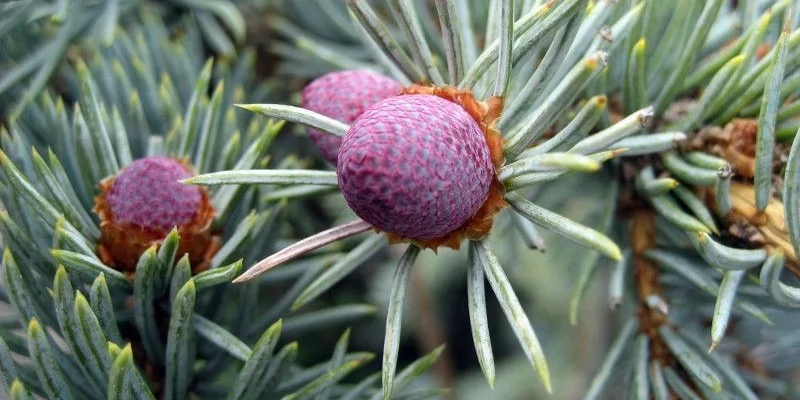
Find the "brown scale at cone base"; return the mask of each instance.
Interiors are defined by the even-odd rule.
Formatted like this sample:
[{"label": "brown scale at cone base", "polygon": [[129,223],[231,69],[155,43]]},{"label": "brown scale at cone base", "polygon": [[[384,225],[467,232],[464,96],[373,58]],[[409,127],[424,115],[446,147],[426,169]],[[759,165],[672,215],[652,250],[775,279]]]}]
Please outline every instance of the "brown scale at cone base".
[{"label": "brown scale at cone base", "polygon": [[[696,134],[686,145],[686,149],[704,151],[725,159],[733,168],[734,176],[730,186],[731,212],[726,216],[719,215],[716,205],[714,188],[701,189],[699,194],[704,195],[706,203],[728,227],[726,232],[754,248],[780,249],[786,257],[787,267],[800,277],[800,263],[789,238],[785,219],[784,209],[785,205],[778,199],[773,196],[763,212],[758,211],[755,204],[755,190],[753,184],[753,177],[755,173],[755,152],[758,129],[758,121],[753,119],[735,119],[722,128],[718,127],[706,127]],[[777,144],[775,148],[774,163],[775,176],[778,177],[789,150],[785,144]],[[773,185],[775,193],[780,189],[780,181]]]}]

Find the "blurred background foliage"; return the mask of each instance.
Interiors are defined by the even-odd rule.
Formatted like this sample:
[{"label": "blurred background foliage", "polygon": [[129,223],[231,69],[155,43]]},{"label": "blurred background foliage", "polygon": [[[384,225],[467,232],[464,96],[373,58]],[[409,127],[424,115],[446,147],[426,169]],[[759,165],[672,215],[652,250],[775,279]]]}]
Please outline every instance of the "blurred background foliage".
[{"label": "blurred background foliage", "polygon": [[[238,101],[299,104],[298,92],[310,80],[332,70],[369,68],[392,74],[381,54],[351,20],[344,1],[308,0],[14,0],[0,2],[0,121],[5,128],[28,129],[30,143],[14,144],[4,136],[3,150],[9,152],[8,146],[52,148],[53,133],[42,134],[37,104],[47,103],[41,94],[62,99],[67,110],[82,99],[80,70],[84,63],[98,84],[101,102],[120,111],[122,123],[145,137],[157,137],[164,141],[182,125],[175,120],[189,112],[193,90],[208,58],[214,60],[207,97],[224,81],[220,102],[237,117],[223,131],[246,133],[251,115],[227,106]],[[626,300],[619,309],[609,311],[609,272],[614,264],[552,233],[541,231],[548,248],[543,252],[531,251],[518,235],[506,235],[512,221],[501,220],[491,239],[546,350],[554,385],[554,399],[582,399],[621,327],[638,306]],[[534,376],[496,302],[489,300],[489,318],[497,366],[497,380],[493,390],[488,387],[476,360],[470,328],[465,284],[467,259],[464,251],[439,250],[438,254],[424,252],[418,260],[409,294],[399,362],[402,367],[446,344],[437,364],[414,385],[452,387],[451,399],[533,399],[547,396]],[[315,304],[321,310],[346,304],[363,303],[378,307],[358,314],[355,323],[296,330],[285,338],[301,342],[297,364],[307,366],[327,361],[346,325],[351,327],[349,351],[382,353],[385,308],[399,246],[371,257]],[[800,331],[795,312],[769,308],[770,326],[754,318],[736,317],[732,353],[747,353],[771,370],[759,393],[788,399],[797,394],[790,386],[799,381]],[[607,233],[614,239],[627,240],[625,221],[604,222],[605,203],[616,196],[617,169],[608,168],[594,174],[574,174],[536,187],[536,204]],[[342,197],[334,195],[279,204],[262,201],[259,208],[283,207],[277,241],[257,248],[245,258],[251,262],[294,239],[305,237],[346,219]],[[714,297],[676,284],[666,296],[681,328],[707,339]],[[299,126],[286,125],[269,147],[270,164],[328,168]],[[720,17],[705,46],[710,54],[746,28],[729,28],[749,6],[726,1],[726,12]],[[275,278],[275,290],[244,306],[251,315],[286,299],[304,269]],[[490,9],[488,0],[467,0],[476,41],[482,43]],[[628,38],[623,50],[610,54],[623,67],[610,70],[611,82],[623,81],[633,40]],[[628,375],[620,374],[605,385],[604,398],[625,398]],[[575,289],[586,264],[600,263],[584,294],[576,300]],[[381,368],[374,360],[365,369],[354,372],[348,382],[358,382]],[[424,1],[415,2],[427,22],[436,20],[435,10]],[[360,236],[331,247],[331,253],[348,251],[360,242]],[[141,142],[135,156],[146,154],[155,144],[151,138]],[[777,22],[763,35],[773,44],[781,29]],[[370,1],[382,15],[392,18],[385,1]],[[774,2],[752,0],[756,16]],[[618,10],[628,10],[638,1],[619,0]],[[762,369],[742,370],[756,382]],[[442,53],[439,40],[428,40],[437,54]],[[227,228],[243,219],[246,213],[240,210]],[[771,306],[761,292],[757,305]],[[666,273],[665,281],[686,279]],[[521,6],[541,2],[518,1]],[[234,305],[224,312],[240,312]],[[700,2],[692,9],[700,13]]]},{"label": "blurred background foliage", "polygon": [[[226,100],[247,98],[247,102],[297,102],[297,92],[309,80],[327,72],[345,67],[369,67],[382,69],[360,32],[355,31],[343,2],[306,0],[241,0],[237,1],[175,0],[50,1],[20,0],[0,3],[0,115],[4,120],[17,113],[23,122],[31,113],[24,111],[43,89],[63,98],[67,105],[80,99],[80,83],[75,71],[76,62],[86,63],[100,85],[103,102],[122,111],[123,119],[132,118],[130,96],[123,84],[134,85],[147,122],[134,126],[148,134],[167,135],[173,122],[164,118],[172,112],[185,112],[194,82],[208,56],[216,58],[210,89],[228,70],[236,69],[238,86],[226,85]],[[541,388],[530,376],[530,371],[508,326],[500,316],[499,304],[489,304],[498,369],[497,387],[490,392],[477,365],[468,323],[467,296],[464,286],[451,283],[465,281],[466,254],[443,249],[438,256],[425,252],[420,259],[403,336],[399,365],[406,365],[446,341],[447,347],[441,360],[427,383],[452,386],[458,398],[532,398]],[[520,255],[510,274],[527,309],[541,331],[555,375],[555,392],[575,399],[589,380],[614,326],[588,309],[577,328],[570,325],[565,315],[575,274],[588,250],[576,249],[560,237],[545,234],[549,244],[547,253],[520,251],[524,245],[516,239],[499,245],[513,250],[498,253]],[[381,353],[386,297],[394,266],[392,259],[379,253],[322,298],[326,306],[362,301],[379,306],[376,312],[352,325],[351,350]],[[592,218],[603,196],[602,190],[588,190],[597,198],[570,196],[572,180],[600,187],[597,179],[578,175],[549,185],[540,198],[543,206],[593,224]],[[341,199],[328,198],[321,201],[290,202],[289,207],[297,212],[286,212],[288,237],[300,237],[321,230],[345,208]],[[271,147],[273,160],[290,154],[308,165],[324,165],[300,127],[288,126]],[[295,337],[302,342],[298,363],[307,366],[326,359],[341,332],[340,327],[322,331],[310,331]],[[488,2],[472,1],[475,31],[484,31]],[[33,134],[46,149],[52,136]],[[125,71],[135,82],[119,82],[120,71]],[[173,90],[171,104],[163,98],[165,88]],[[305,49],[326,49],[331,53],[309,54]],[[433,318],[435,327],[419,327]],[[600,299],[603,293],[592,291],[590,297]],[[253,304],[256,313],[263,305]]]}]

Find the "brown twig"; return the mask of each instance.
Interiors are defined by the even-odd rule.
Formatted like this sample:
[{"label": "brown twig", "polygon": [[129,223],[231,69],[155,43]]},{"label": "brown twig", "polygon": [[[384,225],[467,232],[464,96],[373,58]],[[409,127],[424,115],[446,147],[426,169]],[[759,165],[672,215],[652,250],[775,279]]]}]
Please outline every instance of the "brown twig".
[{"label": "brown twig", "polygon": [[663,365],[671,365],[674,361],[670,351],[659,335],[659,328],[667,322],[666,316],[661,312],[646,305],[643,300],[652,295],[662,296],[662,289],[658,281],[659,267],[644,255],[647,250],[656,246],[655,215],[651,210],[641,210],[634,213],[631,220],[631,242],[634,258],[634,272],[635,282],[639,303],[637,314],[640,321],[641,330],[650,338],[650,353],[653,359],[657,359]]}]

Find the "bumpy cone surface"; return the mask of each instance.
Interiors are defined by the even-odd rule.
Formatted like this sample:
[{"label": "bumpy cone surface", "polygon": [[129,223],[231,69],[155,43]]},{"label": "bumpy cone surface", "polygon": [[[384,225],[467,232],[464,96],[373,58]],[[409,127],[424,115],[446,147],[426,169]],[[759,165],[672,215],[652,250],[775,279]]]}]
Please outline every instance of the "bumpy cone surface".
[{"label": "bumpy cone surface", "polygon": [[484,133],[476,122],[460,105],[436,96],[424,94],[413,94],[392,97],[377,103],[356,120],[345,137],[339,152],[337,172],[342,192],[349,206],[358,216],[378,229],[413,240],[424,241],[443,237],[466,224],[486,200],[494,177],[494,169]]},{"label": "bumpy cone surface", "polygon": [[[352,123],[370,106],[388,97],[398,95],[403,87],[399,82],[377,73],[369,71],[355,70],[351,71],[341,71],[329,73],[313,81],[302,92],[302,106],[307,109],[348,124]],[[335,165],[342,138],[313,129],[308,129],[308,134],[327,160]]]},{"label": "bumpy cone surface", "polygon": [[197,214],[202,195],[199,187],[182,184],[179,180],[189,178],[192,174],[182,165],[173,159],[162,157],[147,157],[135,161],[122,170],[115,180],[106,200],[116,221],[132,223],[147,228],[165,230],[165,231],[188,222]]},{"label": "bumpy cone surface", "polygon": [[164,157],[146,157],[130,163],[117,176],[106,179],[100,183],[101,194],[95,198],[94,210],[100,217],[102,235],[98,251],[103,261],[127,272],[133,272],[140,256],[147,248],[161,243],[172,228],[178,227],[180,239],[178,257],[188,253],[195,272],[206,269],[212,256],[219,248],[219,238],[210,232],[214,211],[206,190],[200,187],[183,184],[178,181],[193,176],[188,166],[177,160]]}]

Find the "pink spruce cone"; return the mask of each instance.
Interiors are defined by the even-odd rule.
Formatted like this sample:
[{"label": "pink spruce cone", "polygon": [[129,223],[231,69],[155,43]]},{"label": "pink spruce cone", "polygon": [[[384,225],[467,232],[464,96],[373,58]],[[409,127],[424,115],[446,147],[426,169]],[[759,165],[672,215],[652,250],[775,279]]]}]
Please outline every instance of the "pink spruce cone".
[{"label": "pink spruce cone", "polygon": [[[307,109],[348,124],[352,123],[370,106],[388,97],[398,95],[403,87],[399,82],[375,72],[358,70],[349,70],[329,73],[313,81],[302,92],[302,106]],[[329,162],[336,165],[338,151],[343,138],[313,129],[308,129],[309,136]]]},{"label": "pink spruce cone", "polygon": [[494,176],[494,168],[484,134],[479,125],[462,106],[434,95],[412,94],[388,98],[374,105],[355,121],[345,137],[339,152],[337,171],[340,188],[350,208],[361,218],[380,230],[413,240],[423,241],[441,238],[465,225],[476,213],[487,199]]},{"label": "pink spruce cone", "polygon": [[176,258],[188,254],[193,272],[197,273],[209,268],[211,259],[220,247],[220,236],[211,229],[215,212],[205,188],[183,184],[178,181],[192,176],[189,165],[175,159],[153,156],[136,160],[128,165],[117,175],[105,179],[99,183],[100,194],[96,196],[94,210],[101,222],[101,236],[98,246],[98,254],[103,262],[130,275],[134,275],[140,255],[153,245],[160,245],[172,228],[177,227],[180,240]]},{"label": "pink spruce cone", "polygon": [[166,231],[191,221],[197,213],[202,199],[200,187],[183,184],[177,181],[191,177],[191,173],[177,160],[164,157],[146,157],[135,161],[124,168],[116,178],[106,200],[115,221],[131,223],[146,228]]}]

